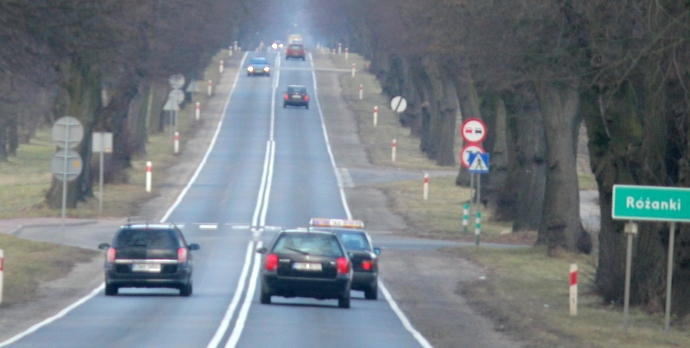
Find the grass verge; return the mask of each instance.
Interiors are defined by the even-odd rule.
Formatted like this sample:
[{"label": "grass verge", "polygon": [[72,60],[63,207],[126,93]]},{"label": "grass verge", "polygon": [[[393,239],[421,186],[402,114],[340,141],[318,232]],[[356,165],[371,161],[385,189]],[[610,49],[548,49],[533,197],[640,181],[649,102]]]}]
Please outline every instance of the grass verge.
[{"label": "grass verge", "polygon": [[[2,306],[20,304],[36,298],[41,283],[66,276],[77,263],[87,262],[100,255],[98,251],[24,240],[0,232],[0,248],[4,251],[6,263]],[[55,147],[51,139],[50,129],[41,129],[29,144],[21,144],[16,157],[11,157],[8,162],[0,163],[0,194],[3,198],[0,202],[0,219],[40,217],[60,217],[61,209],[49,209],[44,202],[44,197],[51,184],[50,160],[55,152]],[[132,167],[127,170],[128,182],[119,184],[104,184],[103,217],[115,217],[120,218],[137,214],[138,208],[153,197],[144,191],[146,160],[155,158],[155,171],[156,179],[153,184],[153,191],[166,180],[168,170],[180,160],[174,153],[171,130],[149,135],[145,156],[132,159]],[[185,141],[191,138],[204,120],[195,121],[194,101],[206,106],[210,98],[206,95],[205,81],[212,80],[217,83],[221,77],[218,67],[220,59],[228,61],[228,50],[222,50],[214,59],[205,72],[204,80],[198,84],[204,87],[202,91],[194,94],[194,100],[179,112],[177,129],[180,134],[180,148],[184,148]],[[98,218],[98,198],[94,197],[78,204],[78,209],[67,209],[67,216],[71,218]],[[228,70],[235,69],[234,65],[225,64]],[[93,190],[98,191],[97,181]]]},{"label": "grass verge", "polygon": [[[604,304],[601,298],[593,292],[597,255],[579,255],[562,252],[547,258],[545,248],[531,246],[536,238],[536,232],[510,233],[512,223],[493,221],[490,212],[482,210],[481,243],[491,242],[528,245],[523,248],[462,247],[445,249],[447,253],[470,260],[484,267],[487,272],[487,278],[464,284],[459,290],[477,311],[493,319],[497,329],[518,338],[531,347],[690,347],[687,323],[676,322],[668,333],[663,331],[663,313],[649,313],[640,308],[631,308],[628,332],[623,331],[623,316],[621,306]],[[357,115],[360,139],[367,145],[368,154],[373,164],[386,167],[394,167],[420,171],[439,169],[457,172],[458,168],[438,167],[419,151],[419,140],[409,135],[409,129],[401,128],[388,105],[388,97],[382,94],[376,78],[368,74],[357,74],[355,78],[348,74],[343,74],[340,80],[345,98]],[[468,187],[455,187],[454,176],[430,178],[428,201],[422,200],[422,183],[418,181],[388,183],[376,185],[388,195],[393,209],[402,216],[419,237],[468,241],[474,240],[474,220],[470,218],[468,234],[464,234],[462,219],[463,204],[471,197]],[[578,315],[569,315],[569,265],[577,262],[579,269],[579,284]],[[343,55],[329,55],[337,68],[348,69],[353,62],[360,68],[367,64],[359,55],[350,54],[347,61]],[[598,189],[594,178],[585,167],[578,177],[581,189]],[[399,140],[397,161],[392,164],[390,156],[390,141],[397,136]],[[373,105],[379,105],[378,125],[373,127]],[[360,101],[358,90],[360,83],[366,92]]]}]

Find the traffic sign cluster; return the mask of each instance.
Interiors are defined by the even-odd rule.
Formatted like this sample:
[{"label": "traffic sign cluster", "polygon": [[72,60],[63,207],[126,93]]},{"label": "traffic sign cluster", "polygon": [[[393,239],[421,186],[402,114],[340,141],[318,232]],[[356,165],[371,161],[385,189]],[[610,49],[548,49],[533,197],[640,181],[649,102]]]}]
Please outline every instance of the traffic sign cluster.
[{"label": "traffic sign cluster", "polygon": [[463,122],[460,131],[461,134],[466,143],[461,152],[460,156],[460,160],[463,166],[468,169],[470,173],[484,174],[489,172],[489,155],[484,149],[481,144],[485,139],[487,135],[487,129],[485,124],[482,120],[475,118],[469,118]]}]

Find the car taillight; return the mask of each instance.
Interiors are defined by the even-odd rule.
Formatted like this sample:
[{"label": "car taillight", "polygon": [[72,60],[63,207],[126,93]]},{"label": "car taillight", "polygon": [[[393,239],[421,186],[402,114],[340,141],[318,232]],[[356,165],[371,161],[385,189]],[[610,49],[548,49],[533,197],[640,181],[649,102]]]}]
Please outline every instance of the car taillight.
[{"label": "car taillight", "polygon": [[182,247],[181,247],[179,248],[178,249],[178,263],[183,263],[187,261],[187,254],[188,252],[186,248]]},{"label": "car taillight", "polygon": [[111,262],[109,263],[115,262],[116,254],[116,249],[111,247],[111,248],[108,249],[107,254],[107,262]]},{"label": "car taillight", "polygon": [[361,265],[364,270],[368,271],[372,270],[372,265],[373,267],[372,261],[368,260],[364,260],[366,261],[362,261]]},{"label": "car taillight", "polygon": [[277,270],[278,264],[278,256],[275,254],[269,254],[266,258],[265,269],[269,271],[273,271]]},{"label": "car taillight", "polygon": [[309,101],[309,96],[307,95],[305,95],[304,99],[305,101]]},{"label": "car taillight", "polygon": [[289,98],[288,94],[284,94],[284,100],[288,100]]},{"label": "car taillight", "polygon": [[344,258],[338,258],[337,261],[337,273],[340,274],[348,274],[350,270],[350,264],[348,259]]}]

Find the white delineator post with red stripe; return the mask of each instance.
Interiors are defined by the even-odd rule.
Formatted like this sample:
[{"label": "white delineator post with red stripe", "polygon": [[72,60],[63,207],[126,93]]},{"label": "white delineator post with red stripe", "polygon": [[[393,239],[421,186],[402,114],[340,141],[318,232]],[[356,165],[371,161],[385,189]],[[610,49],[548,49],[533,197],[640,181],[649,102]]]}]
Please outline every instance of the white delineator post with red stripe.
[{"label": "white delineator post with red stripe", "polygon": [[208,80],[207,89],[207,94],[209,97],[212,96],[213,92],[213,84],[212,80]]},{"label": "white delineator post with red stripe", "polygon": [[392,144],[392,162],[395,162],[396,157],[397,139],[393,139]]},{"label": "white delineator post with red stripe", "polygon": [[152,165],[151,161],[147,161],[146,164],[146,192],[151,192],[152,170]]},{"label": "white delineator post with red stripe", "polygon": [[424,173],[423,186],[423,199],[426,201],[428,198],[429,180],[429,178],[428,173]]},{"label": "white delineator post with red stripe", "polygon": [[176,131],[174,134],[174,153],[175,155],[179,154],[179,132]]},{"label": "white delineator post with red stripe", "polygon": [[195,107],[195,119],[198,120],[200,119],[200,102],[196,102]]},{"label": "white delineator post with red stripe", "polygon": [[577,304],[578,290],[577,286],[578,280],[578,269],[577,264],[570,264],[570,284],[569,288],[570,310],[570,315],[573,316],[577,315]]},{"label": "white delineator post with red stripe", "polygon": [[225,61],[221,60],[219,62],[219,73],[221,73],[221,75],[224,71],[224,62]]},{"label": "white delineator post with red stripe", "polygon": [[373,115],[373,125],[376,126],[377,126],[378,110],[378,106],[374,106]]},{"label": "white delineator post with red stripe", "polygon": [[1,248],[0,250],[0,303],[2,303],[3,292],[3,288],[4,266],[4,252]]},{"label": "white delineator post with red stripe", "polygon": [[360,84],[359,87],[359,100],[362,100],[363,98],[363,84]]},{"label": "white delineator post with red stripe", "polygon": [[352,65],[351,72],[351,76],[354,78],[356,74],[356,66],[354,62]]}]

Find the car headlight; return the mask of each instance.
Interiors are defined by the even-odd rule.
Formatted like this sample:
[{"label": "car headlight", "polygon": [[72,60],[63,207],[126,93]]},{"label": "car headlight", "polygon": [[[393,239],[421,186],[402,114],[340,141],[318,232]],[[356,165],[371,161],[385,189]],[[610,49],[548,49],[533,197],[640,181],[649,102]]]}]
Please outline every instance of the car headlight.
[{"label": "car headlight", "polygon": [[248,72],[253,72],[254,71],[254,67],[251,66],[247,68]]},{"label": "car headlight", "polygon": [[263,71],[264,69],[264,72],[269,72],[270,70],[270,68],[268,67],[264,67]]}]

